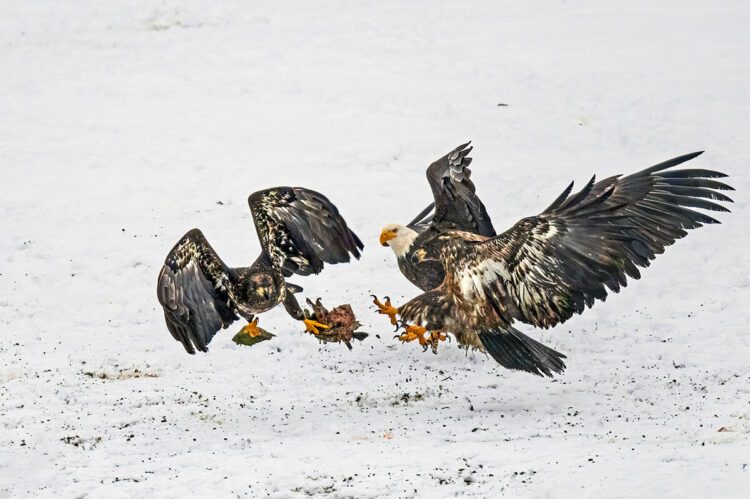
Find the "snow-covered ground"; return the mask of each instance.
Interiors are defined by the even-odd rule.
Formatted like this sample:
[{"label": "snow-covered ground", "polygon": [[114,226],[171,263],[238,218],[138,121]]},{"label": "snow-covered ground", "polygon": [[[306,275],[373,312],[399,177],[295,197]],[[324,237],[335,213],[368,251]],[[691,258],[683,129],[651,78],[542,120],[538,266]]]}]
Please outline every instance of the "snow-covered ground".
[{"label": "snow-covered ground", "polygon": [[[49,495],[103,497],[213,495],[372,497],[378,496],[639,497],[687,496],[742,497],[750,484],[750,265],[748,261],[750,86],[749,2],[664,1],[612,2],[319,2],[49,1],[3,0],[0,14],[0,496]],[[430,162],[469,138],[475,141],[473,177],[499,231],[545,207],[571,180],[629,172],[693,150],[708,150],[689,166],[727,171],[736,202],[719,226],[704,227],[673,246],[623,292],[552,331],[519,328],[568,355],[566,374],[551,380],[500,369],[490,359],[446,347],[436,356],[392,340],[392,327],[372,310],[368,293],[388,294],[399,304],[417,292],[398,272],[391,251],[376,244],[382,224],[407,221],[431,200],[423,171]],[[189,357],[167,332],[155,292],[157,273],[169,249],[188,228],[200,227],[227,264],[250,264],[259,248],[245,199],[250,192],[281,183],[320,189],[332,199],[367,246],[360,262],[326,268],[320,276],[292,280],[331,305],[349,301],[372,336],[349,352],[341,345],[321,345],[279,308],[261,316],[261,325],[279,336],[249,349],[231,342],[234,327],[217,335],[208,354]]]}]

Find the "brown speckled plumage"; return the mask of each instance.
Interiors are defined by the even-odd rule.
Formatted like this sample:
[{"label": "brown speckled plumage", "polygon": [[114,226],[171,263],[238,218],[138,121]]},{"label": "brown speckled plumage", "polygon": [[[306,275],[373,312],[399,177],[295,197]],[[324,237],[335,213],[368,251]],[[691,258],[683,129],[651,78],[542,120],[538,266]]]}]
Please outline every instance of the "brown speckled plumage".
[{"label": "brown speckled plumage", "polygon": [[732,188],[713,179],[727,176],[718,172],[699,169],[670,169],[701,154],[693,153],[673,159],[628,176],[615,176],[595,183],[593,178],[580,192],[571,195],[572,184],[540,215],[523,219],[507,231],[492,238],[458,230],[440,231],[440,259],[446,274],[440,285],[413,299],[398,309],[403,320],[423,325],[429,330],[451,331],[461,341],[474,344],[477,337],[486,351],[503,366],[549,376],[564,369],[563,355],[533,340],[510,325],[517,320],[542,328],[552,327],[593,305],[596,300],[605,300],[608,290],[616,292],[627,284],[627,278],[640,278],[638,267],[645,267],[668,246],[687,234],[686,230],[720,222],[694,208],[712,211],[729,211],[720,203],[732,201],[719,191]]}]

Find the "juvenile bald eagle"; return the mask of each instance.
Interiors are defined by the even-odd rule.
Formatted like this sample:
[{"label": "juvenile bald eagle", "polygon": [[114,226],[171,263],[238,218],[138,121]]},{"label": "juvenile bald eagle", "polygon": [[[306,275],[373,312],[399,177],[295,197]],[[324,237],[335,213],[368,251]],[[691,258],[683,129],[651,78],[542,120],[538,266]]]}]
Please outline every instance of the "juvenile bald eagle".
[{"label": "juvenile bald eagle", "polygon": [[329,326],[306,318],[293,294],[303,290],[299,287],[284,280],[294,274],[305,275],[318,274],[326,263],[334,264],[350,261],[350,254],[359,259],[363,244],[349,228],[335,206],[321,193],[298,187],[277,187],[250,194],[248,201],[262,249],[260,255],[250,267],[230,268],[221,260],[200,231],[194,229],[185,234],[169,253],[158,277],[158,299],[163,308],[167,326],[172,335],[192,355],[196,349],[205,352],[215,333],[241,317],[249,322],[241,331],[254,337],[259,334],[255,315],[266,311],[281,303],[293,318],[304,322],[307,331],[316,333]]},{"label": "juvenile bald eagle", "polygon": [[487,352],[504,367],[547,376],[564,371],[564,355],[530,338],[511,326],[517,320],[542,328],[553,327],[592,306],[597,299],[605,301],[608,290],[616,292],[627,284],[627,277],[639,279],[639,267],[645,267],[668,246],[688,234],[686,230],[720,222],[696,209],[728,212],[727,208],[713,201],[732,202],[730,198],[718,191],[733,189],[728,185],[713,179],[727,176],[723,173],[702,169],[670,169],[701,154],[697,152],[678,157],[628,176],[614,176],[598,182],[593,177],[580,192],[571,195],[573,183],[541,214],[523,219],[507,231],[497,236],[488,236],[462,230],[438,230],[435,243],[445,275],[440,284],[411,300],[397,310],[403,321],[413,323],[400,338],[404,341],[417,340],[426,347],[445,339],[445,332],[453,333],[461,345],[474,347]]}]

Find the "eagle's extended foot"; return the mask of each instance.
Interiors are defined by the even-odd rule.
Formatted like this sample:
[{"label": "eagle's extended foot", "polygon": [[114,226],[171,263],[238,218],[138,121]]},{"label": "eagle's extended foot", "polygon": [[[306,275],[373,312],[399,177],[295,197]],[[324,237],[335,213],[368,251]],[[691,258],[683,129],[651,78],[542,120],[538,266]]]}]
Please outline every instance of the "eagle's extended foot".
[{"label": "eagle's extended foot", "polygon": [[408,325],[402,322],[398,322],[397,327],[403,326],[405,330],[404,334],[393,337],[396,338],[403,342],[409,342],[417,340],[426,352],[427,348],[432,348],[433,353],[437,353],[437,349],[439,341],[445,341],[449,339],[446,333],[442,331],[432,331],[428,332],[424,326]]},{"label": "eagle's extended foot", "polygon": [[396,325],[397,321],[396,316],[398,312],[398,309],[392,306],[390,300],[388,296],[385,297],[385,303],[381,303],[376,296],[372,295],[373,299],[373,303],[380,309],[377,312],[380,314],[389,316],[392,325]]},{"label": "eagle's extended foot", "polygon": [[305,318],[303,321],[306,328],[306,332],[312,333],[317,335],[321,333],[317,328],[327,329],[331,326],[316,321],[314,320]]},{"label": "eagle's extended foot", "polygon": [[418,339],[419,344],[426,349],[428,340],[424,336],[426,332],[426,328],[422,326],[402,324],[405,328],[405,332],[401,335],[394,336],[398,339],[403,342],[410,342]]},{"label": "eagle's extended foot", "polygon": [[260,331],[257,326],[258,322],[258,318],[255,318],[254,320],[243,327],[240,332],[243,334],[247,334],[253,338],[259,337]]}]

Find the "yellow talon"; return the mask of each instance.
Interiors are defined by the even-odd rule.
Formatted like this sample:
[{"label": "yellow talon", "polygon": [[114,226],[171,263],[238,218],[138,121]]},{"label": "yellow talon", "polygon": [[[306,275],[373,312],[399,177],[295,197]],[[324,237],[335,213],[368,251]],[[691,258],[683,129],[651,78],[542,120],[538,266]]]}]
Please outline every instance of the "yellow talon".
[{"label": "yellow talon", "polygon": [[374,298],[373,302],[379,309],[377,312],[380,314],[389,316],[392,326],[397,324],[396,316],[398,313],[398,309],[392,306],[389,298],[387,296],[385,303],[381,303],[375,296],[372,297]]},{"label": "yellow talon", "polygon": [[311,319],[303,319],[306,328],[306,332],[312,333],[317,335],[321,333],[317,328],[327,329],[331,326],[316,321]]},{"label": "yellow talon", "polygon": [[254,320],[243,327],[241,331],[244,334],[249,334],[252,338],[256,338],[260,333],[260,331],[257,326],[258,322],[258,318],[255,318]]},{"label": "yellow talon", "polygon": [[416,339],[419,341],[420,345],[425,346],[428,341],[424,336],[426,332],[426,328],[422,326],[406,325],[405,328],[405,333],[397,338],[403,342],[410,342]]},{"label": "yellow talon", "polygon": [[[437,353],[437,348],[440,341],[445,341],[449,338],[446,333],[442,331],[432,331],[428,332],[425,327],[421,326],[403,324],[405,331],[401,336],[396,337],[403,342],[409,342],[417,340],[424,350],[426,350],[431,347],[434,353]],[[424,337],[426,333],[428,337]]]}]

